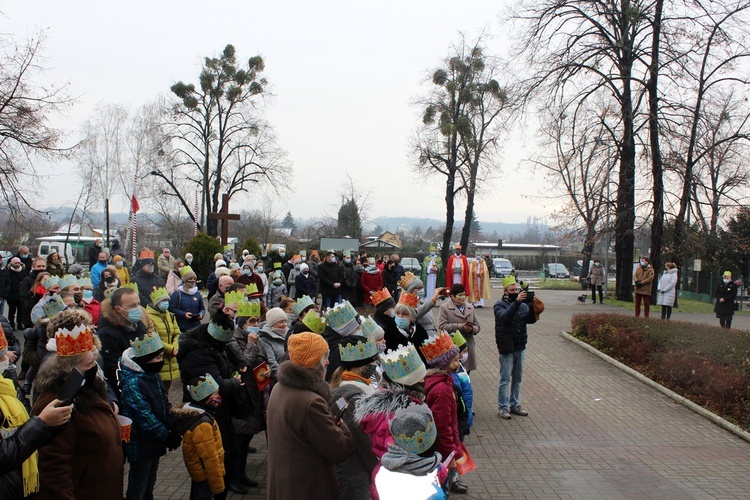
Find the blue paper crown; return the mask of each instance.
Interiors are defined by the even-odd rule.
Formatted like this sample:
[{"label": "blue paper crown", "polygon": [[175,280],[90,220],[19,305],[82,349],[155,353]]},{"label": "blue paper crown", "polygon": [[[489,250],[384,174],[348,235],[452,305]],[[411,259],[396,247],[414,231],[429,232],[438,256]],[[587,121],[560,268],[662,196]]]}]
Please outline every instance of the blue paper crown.
[{"label": "blue paper crown", "polygon": [[353,320],[357,321],[358,315],[356,310],[349,301],[345,300],[326,311],[326,316],[327,322],[330,327],[338,331],[344,327]]},{"label": "blue paper crown", "polygon": [[345,346],[339,344],[340,359],[344,362],[354,362],[372,358],[378,354],[378,350],[377,346],[373,340],[368,339],[367,342],[358,341],[357,344]]},{"label": "blue paper crown", "polygon": [[384,336],[384,331],[382,327],[369,315],[361,325],[360,325],[363,336],[365,336],[369,339],[374,340],[378,340]]},{"label": "blue paper crown", "polygon": [[83,287],[88,286],[93,288],[93,284],[90,278],[86,277],[84,277],[79,279],[78,278],[78,282],[81,287]]},{"label": "blue paper crown", "polygon": [[43,307],[45,318],[50,318],[67,308],[67,305],[58,296],[48,301]]},{"label": "blue paper crown", "polygon": [[164,348],[163,342],[157,333],[151,333],[143,336],[143,337],[130,342],[130,344],[134,358],[138,358],[144,356],[155,353],[159,350]]},{"label": "blue paper crown", "polygon": [[209,373],[205,373],[205,380],[201,380],[194,386],[188,384],[188,391],[193,401],[199,402],[205,400],[215,392],[219,387],[214,378]]},{"label": "blue paper crown", "polygon": [[299,316],[306,308],[315,304],[313,300],[307,295],[303,295],[300,299],[297,300],[293,307],[293,311],[296,316]]},{"label": "blue paper crown", "polygon": [[232,338],[234,331],[233,329],[226,329],[226,330],[216,323],[212,321],[210,321],[207,328],[209,334],[215,339],[222,342],[229,342]]},{"label": "blue paper crown", "polygon": [[389,378],[395,382],[408,386],[413,385],[421,381],[426,374],[426,368],[416,349],[411,343],[406,346],[403,346],[395,351],[389,351],[385,356],[381,356],[384,371]]},{"label": "blue paper crown", "polygon": [[[434,418],[426,404],[412,404],[405,408],[400,408],[395,411],[394,416],[389,422],[389,428],[393,436],[395,444],[407,451],[417,455],[426,451],[433,445],[437,437],[437,429],[434,422]],[[392,425],[395,420],[404,418],[422,423],[427,422],[424,431],[416,431],[411,435],[404,433],[397,435],[393,435]]]},{"label": "blue paper crown", "polygon": [[73,275],[69,274],[67,274],[60,278],[59,283],[61,289],[65,289],[67,287],[75,284],[79,284],[77,278]]},{"label": "blue paper crown", "polygon": [[54,285],[58,285],[60,281],[59,277],[51,275],[44,278],[42,284],[46,289],[48,289]]}]

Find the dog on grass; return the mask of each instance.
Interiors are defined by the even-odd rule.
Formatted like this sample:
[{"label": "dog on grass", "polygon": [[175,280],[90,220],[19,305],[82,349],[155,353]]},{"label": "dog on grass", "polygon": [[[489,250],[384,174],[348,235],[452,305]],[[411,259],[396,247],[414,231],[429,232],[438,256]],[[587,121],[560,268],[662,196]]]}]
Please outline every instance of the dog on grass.
[{"label": "dog on grass", "polygon": [[585,294],[583,294],[577,297],[577,303],[581,305],[586,303],[587,295]]}]

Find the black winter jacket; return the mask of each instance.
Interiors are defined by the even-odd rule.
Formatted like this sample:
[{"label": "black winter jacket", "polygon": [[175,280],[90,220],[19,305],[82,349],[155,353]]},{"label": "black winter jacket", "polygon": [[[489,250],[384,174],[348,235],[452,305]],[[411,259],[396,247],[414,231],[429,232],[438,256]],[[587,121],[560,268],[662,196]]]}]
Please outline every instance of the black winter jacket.
[{"label": "black winter jacket", "polygon": [[103,308],[98,327],[97,333],[101,343],[101,349],[102,367],[108,386],[115,390],[116,395],[119,397],[119,388],[117,382],[116,373],[119,359],[122,355],[124,351],[130,347],[130,342],[142,337],[148,332],[143,322],[137,322],[134,329],[125,327],[115,322],[109,315],[105,315],[105,309]]},{"label": "black winter jacket", "polygon": [[497,347],[500,354],[509,354],[515,352],[520,352],[526,348],[527,340],[527,324],[531,324],[537,321],[536,316],[526,303],[521,303],[516,300],[510,302],[504,298],[494,304],[495,325],[495,335]]},{"label": "black winter jacket", "polygon": [[19,301],[24,299],[21,293],[21,285],[24,280],[29,274],[24,270],[17,272],[9,270],[7,271],[8,275],[8,283],[9,287],[7,296],[5,298],[11,300],[15,300]]},{"label": "black winter jacket", "polygon": [[318,277],[320,285],[320,293],[325,296],[337,295],[342,293],[342,287],[334,288],[334,283],[340,283],[343,287],[343,268],[337,263],[331,263],[326,261],[318,266]]},{"label": "black winter jacket", "polygon": [[138,287],[139,295],[141,306],[146,307],[151,303],[150,296],[154,289],[166,286],[165,280],[155,273],[147,273],[141,270],[131,277],[131,282],[137,283]]},{"label": "black winter jacket", "polygon": [[[0,436],[0,499],[23,499],[23,480],[21,470],[22,463],[47,441],[52,437],[51,429],[38,417],[33,416],[25,423],[11,436],[4,439]],[[0,412],[0,420],[4,420],[4,416]]]}]

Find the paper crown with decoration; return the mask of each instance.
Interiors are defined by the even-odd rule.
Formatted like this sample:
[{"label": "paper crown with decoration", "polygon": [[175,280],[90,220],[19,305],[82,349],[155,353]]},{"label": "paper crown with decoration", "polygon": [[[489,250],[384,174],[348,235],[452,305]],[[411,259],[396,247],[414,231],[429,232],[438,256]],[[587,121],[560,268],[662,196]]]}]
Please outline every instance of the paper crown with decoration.
[{"label": "paper crown with decoration", "polygon": [[429,251],[436,251],[437,248],[436,245],[432,245],[429,247]]},{"label": "paper crown with decoration", "polygon": [[326,319],[313,309],[307,312],[303,318],[302,323],[308,327],[312,332],[318,334],[322,334],[325,329],[326,325]]},{"label": "paper crown with decoration", "polygon": [[71,331],[66,328],[59,328],[55,333],[55,338],[57,356],[64,357],[74,356],[92,351],[94,347],[93,333],[89,325],[83,324],[75,326]]},{"label": "paper crown with decoration", "polygon": [[341,335],[345,336],[354,333],[359,327],[358,313],[348,300],[344,300],[326,311],[326,319],[329,326]]},{"label": "paper crown with decoration", "polygon": [[128,288],[133,290],[137,293],[139,293],[138,284],[134,282],[130,282],[132,283],[124,284],[120,284],[122,285],[118,288]]},{"label": "paper crown with decoration", "polygon": [[168,291],[165,287],[161,287],[155,289],[150,295],[151,304],[156,305],[161,302],[167,300],[171,299]]},{"label": "paper crown with decoration", "polygon": [[376,306],[382,302],[392,297],[390,293],[386,287],[380,290],[373,292],[371,296],[372,303]]},{"label": "paper crown with decoration", "polygon": [[77,278],[73,275],[71,274],[67,274],[65,275],[59,279],[59,285],[61,289],[62,290],[69,286],[74,285],[79,285]]},{"label": "paper crown with decoration", "polygon": [[154,252],[149,250],[143,250],[145,251],[141,251],[139,255],[139,259],[153,259],[154,257]]},{"label": "paper crown with decoration", "polygon": [[731,271],[728,270],[723,273],[723,276],[728,276],[731,280],[732,275]]},{"label": "paper crown with decoration", "polygon": [[49,275],[43,279],[42,284],[43,285],[45,289],[49,290],[52,286],[59,285],[60,279],[59,277],[51,275]]},{"label": "paper crown with decoration", "polygon": [[60,295],[55,295],[54,297],[43,305],[44,314],[46,318],[50,318],[54,316],[68,307],[59,296]]},{"label": "paper crown with decoration", "polygon": [[384,337],[384,330],[370,315],[360,324],[363,335],[372,340],[376,341]]},{"label": "paper crown with decoration", "polygon": [[280,262],[274,262],[273,265],[273,269],[281,269],[282,267],[282,263]]},{"label": "paper crown with decoration", "polygon": [[374,341],[358,335],[359,336],[353,336],[338,345],[341,362],[356,366],[362,366],[370,363],[375,360],[378,353],[378,348]]},{"label": "paper crown with decoration", "polygon": [[236,304],[241,304],[246,301],[245,294],[239,291],[233,291],[225,294],[224,299],[225,306]]},{"label": "paper crown with decoration", "polygon": [[260,318],[261,314],[261,307],[259,302],[240,302],[235,317],[253,317]]},{"label": "paper crown with decoration", "polygon": [[228,329],[225,329],[221,326],[213,321],[210,321],[207,327],[208,334],[215,339],[222,342],[229,342],[232,338],[234,331],[232,328]]},{"label": "paper crown with decoration", "polygon": [[90,278],[86,277],[78,278],[78,282],[81,287],[92,287],[93,289],[93,284]]},{"label": "paper crown with decoration", "polygon": [[6,353],[8,349],[8,343],[3,330],[0,327],[0,357],[4,356]]},{"label": "paper crown with decoration", "polygon": [[426,340],[420,348],[428,364],[432,367],[442,368],[450,364],[453,358],[459,353],[459,349],[454,344],[452,339],[447,333],[443,332],[435,338]]},{"label": "paper crown with decoration", "polygon": [[158,333],[148,333],[142,337],[130,342],[133,358],[138,358],[150,355],[164,349],[164,345]]},{"label": "paper crown with decoration", "polygon": [[415,309],[419,307],[419,299],[417,295],[409,293],[403,290],[401,294],[400,294],[398,303],[408,306]]},{"label": "paper crown with decoration", "polygon": [[460,349],[461,351],[462,347],[467,346],[467,342],[465,338],[461,333],[461,332],[457,330],[449,334],[452,340],[453,344]]},{"label": "paper crown with decoration", "polygon": [[514,275],[509,275],[502,279],[502,284],[503,288],[516,284],[516,280]]},{"label": "paper crown with decoration", "polygon": [[315,305],[314,301],[307,295],[304,295],[296,301],[293,307],[293,311],[296,316],[298,316],[306,309],[311,306]]},{"label": "paper crown with decoration", "polygon": [[411,271],[407,271],[399,281],[398,284],[402,289],[407,290],[408,286],[416,277]]},{"label": "paper crown with decoration", "polygon": [[258,287],[256,283],[250,283],[246,285],[246,293],[247,295],[251,295],[258,294],[259,292]]},{"label": "paper crown with decoration", "polygon": [[184,277],[186,273],[190,272],[194,272],[191,266],[187,265],[184,265],[180,270],[180,276],[183,277]]},{"label": "paper crown with decoration", "polygon": [[220,388],[214,378],[208,373],[206,373],[203,380],[200,380],[196,385],[188,385],[188,391],[193,401],[198,402],[205,400],[213,394],[213,393]]},{"label": "paper crown with decoration", "polygon": [[411,343],[394,351],[390,351],[386,354],[381,356],[382,363],[384,372],[390,380],[406,386],[411,386],[421,381],[426,376],[426,368],[416,349]]},{"label": "paper crown with decoration", "polygon": [[426,404],[411,404],[404,408],[398,408],[388,423],[389,429],[396,445],[409,452],[418,455],[430,449],[437,439],[437,430],[432,412]]}]

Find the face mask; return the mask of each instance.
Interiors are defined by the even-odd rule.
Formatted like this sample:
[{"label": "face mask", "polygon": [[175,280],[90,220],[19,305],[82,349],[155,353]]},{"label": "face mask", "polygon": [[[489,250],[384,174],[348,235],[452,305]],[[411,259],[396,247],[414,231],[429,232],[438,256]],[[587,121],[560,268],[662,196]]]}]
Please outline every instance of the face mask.
[{"label": "face mask", "polygon": [[361,371],[361,375],[362,377],[367,379],[372,378],[376,371],[376,367],[374,364],[370,364],[363,367],[362,367]]},{"label": "face mask", "polygon": [[369,265],[367,268],[368,271],[372,272],[376,271],[377,267],[375,264],[371,264],[373,265]]},{"label": "face mask", "polygon": [[331,257],[329,262],[333,264],[334,263],[336,263],[336,257]]},{"label": "face mask", "polygon": [[20,271],[22,266],[19,264],[15,264],[10,267],[15,271]]},{"label": "face mask", "polygon": [[384,354],[386,350],[387,346],[384,342],[383,344],[378,344],[377,346],[379,354]]},{"label": "face mask", "polygon": [[222,398],[219,394],[214,396],[210,397],[207,402],[207,405],[214,408],[220,408],[222,405]]},{"label": "face mask", "polygon": [[351,259],[347,258],[343,260],[345,261],[344,262],[348,264],[351,263]]},{"label": "face mask", "polygon": [[43,295],[46,293],[46,289],[41,285],[40,285],[35,288],[35,294],[38,295]]},{"label": "face mask", "polygon": [[196,286],[189,288],[186,292],[191,295],[195,295],[198,291],[198,287]]},{"label": "face mask", "polygon": [[261,255],[264,259],[267,255],[267,254],[266,252],[262,252]]},{"label": "face mask", "polygon": [[301,257],[301,261],[304,262],[306,262],[307,258],[306,260],[306,257]]},{"label": "face mask", "polygon": [[285,336],[288,330],[285,328],[271,328],[272,331],[278,335],[283,336]]},{"label": "face mask", "polygon": [[7,358],[5,361],[0,362],[0,374],[1,374],[6,370],[7,370],[10,364],[10,362]]},{"label": "face mask", "polygon": [[142,316],[141,310],[140,307],[136,307],[132,309],[127,311],[128,318],[127,318],[130,323],[134,324],[140,321]]},{"label": "face mask", "polygon": [[23,255],[22,253],[21,258],[26,259],[29,257],[29,254],[27,253],[24,254]]},{"label": "face mask", "polygon": [[78,304],[83,300],[83,293],[75,293],[76,294],[73,294],[74,301],[77,305]]},{"label": "face mask", "polygon": [[728,284],[731,280],[727,278],[723,278],[723,282],[726,284]]},{"label": "face mask", "polygon": [[402,330],[406,330],[408,327],[410,323],[410,318],[395,317],[394,320],[396,324],[396,326]]},{"label": "face mask", "polygon": [[641,261],[640,264],[642,267],[646,267],[647,266],[647,262],[645,261]]},{"label": "face mask", "polygon": [[263,266],[259,266],[256,268],[256,272],[259,273],[263,273],[264,268]]},{"label": "face mask", "polygon": [[161,312],[165,312],[168,310],[169,306],[169,302],[165,300],[159,303],[158,307]]},{"label": "face mask", "polygon": [[113,282],[115,278],[112,276],[106,276],[104,279],[104,281],[108,283],[112,283]]},{"label": "face mask", "polygon": [[455,254],[456,256],[460,256],[461,254],[461,252],[460,251],[456,251]]},{"label": "face mask", "polygon": [[512,293],[514,294],[508,293],[507,295],[510,302],[517,300],[517,298],[519,294],[517,293]]},{"label": "face mask", "polygon": [[281,258],[285,257],[286,253],[285,252],[281,252],[280,254],[279,252],[280,257],[283,257]]},{"label": "face mask", "polygon": [[98,260],[99,264],[101,264],[106,265],[107,261],[105,260],[99,260],[99,262]]},{"label": "face mask", "polygon": [[144,371],[146,373],[156,374],[159,373],[164,365],[164,359],[158,362],[148,363],[143,364],[141,367]]},{"label": "face mask", "polygon": [[117,262],[116,263],[116,267],[121,268],[122,268],[124,264],[123,261],[119,261]]},{"label": "face mask", "polygon": [[275,279],[274,278],[273,283],[274,285],[278,286],[282,284],[282,280],[279,278]]},{"label": "face mask", "polygon": [[186,261],[188,265],[192,263],[193,259],[186,259]]},{"label": "face mask", "polygon": [[309,271],[308,270],[304,270],[303,272],[302,270],[302,274],[305,276],[308,276],[309,275]]},{"label": "face mask", "polygon": [[245,331],[248,333],[252,333],[257,334],[259,331],[259,327],[255,326],[249,326],[245,328]]},{"label": "face mask", "polygon": [[468,359],[468,352],[463,352],[460,359],[461,363],[466,363],[466,362]]},{"label": "face mask", "polygon": [[82,294],[82,300],[85,302],[90,303],[93,299],[93,290],[84,290]]},{"label": "face mask", "polygon": [[432,256],[433,258],[436,254],[436,252],[432,251],[430,253],[431,258]]},{"label": "face mask", "polygon": [[149,264],[150,265],[143,266],[142,269],[144,272],[149,273],[153,273],[154,269],[154,266]]},{"label": "face mask", "polygon": [[594,263],[595,268],[596,267],[600,267],[600,263]]},{"label": "face mask", "polygon": [[300,264],[298,263],[294,265],[295,269],[299,270],[300,268]]},{"label": "face mask", "polygon": [[252,270],[250,269],[243,269],[242,272],[243,275],[250,275],[252,272]]},{"label": "face mask", "polygon": [[424,289],[420,289],[416,291],[416,294],[419,299],[423,299],[425,295],[425,293]]}]

